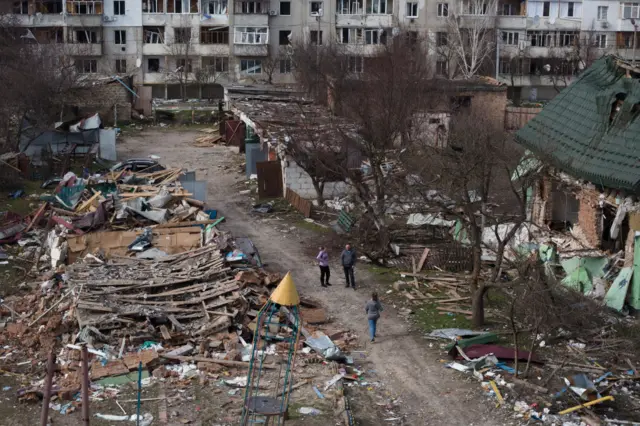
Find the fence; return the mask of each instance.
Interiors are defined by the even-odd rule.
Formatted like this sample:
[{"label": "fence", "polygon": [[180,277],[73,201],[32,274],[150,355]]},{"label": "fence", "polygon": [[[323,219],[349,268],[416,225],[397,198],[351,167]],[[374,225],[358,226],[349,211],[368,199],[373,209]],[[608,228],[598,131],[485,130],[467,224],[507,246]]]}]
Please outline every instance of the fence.
[{"label": "fence", "polygon": [[311,217],[313,209],[313,204],[309,201],[301,197],[295,192],[288,188],[287,188],[285,197],[287,201],[307,218]]},{"label": "fence", "polygon": [[542,110],[542,108],[526,107],[521,107],[507,106],[505,114],[505,126],[507,130],[518,130],[523,127]]}]

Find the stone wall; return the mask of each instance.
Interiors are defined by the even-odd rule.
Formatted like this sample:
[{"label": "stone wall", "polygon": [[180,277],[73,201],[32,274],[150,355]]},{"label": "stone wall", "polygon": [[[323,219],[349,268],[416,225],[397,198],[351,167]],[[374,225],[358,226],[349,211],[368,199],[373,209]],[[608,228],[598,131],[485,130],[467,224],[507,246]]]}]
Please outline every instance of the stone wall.
[{"label": "stone wall", "polygon": [[[292,160],[289,158],[287,167],[285,162],[283,165],[283,171],[284,187],[292,189],[303,198],[316,201],[316,192],[313,186],[310,176]],[[345,195],[349,190],[349,186],[343,182],[331,182],[325,184],[324,191],[324,199],[330,199]]]},{"label": "stone wall", "polygon": [[124,86],[117,82],[105,84],[100,84],[84,89],[79,89],[73,105],[78,107],[80,115],[86,115],[95,113],[99,113],[102,121],[105,126],[110,126],[114,124],[114,106],[117,106],[117,120],[119,125],[131,121],[132,99],[132,95]]}]

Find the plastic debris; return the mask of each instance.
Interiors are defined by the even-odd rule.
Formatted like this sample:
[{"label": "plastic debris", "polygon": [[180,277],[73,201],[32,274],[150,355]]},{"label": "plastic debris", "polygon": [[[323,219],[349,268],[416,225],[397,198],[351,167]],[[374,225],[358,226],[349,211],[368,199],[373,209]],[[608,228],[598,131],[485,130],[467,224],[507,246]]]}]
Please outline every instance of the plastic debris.
[{"label": "plastic debris", "polygon": [[311,415],[319,415],[323,413],[319,410],[315,408],[311,407],[301,407],[297,410],[300,414]]}]

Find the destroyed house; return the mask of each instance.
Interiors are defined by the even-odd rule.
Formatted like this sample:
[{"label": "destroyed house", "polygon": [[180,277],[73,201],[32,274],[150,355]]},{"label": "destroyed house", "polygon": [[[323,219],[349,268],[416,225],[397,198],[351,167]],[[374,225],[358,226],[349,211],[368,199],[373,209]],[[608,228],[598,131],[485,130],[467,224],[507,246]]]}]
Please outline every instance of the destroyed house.
[{"label": "destroyed house", "polygon": [[517,142],[532,152],[550,172],[532,189],[531,218],[534,223],[551,227],[563,225],[590,247],[614,251],[624,250],[628,255],[633,252],[634,231],[640,231],[638,224],[640,206],[633,200],[640,192],[640,106],[640,89],[639,74],[632,67],[613,56],[606,56],[597,61],[553,100],[515,136]]}]

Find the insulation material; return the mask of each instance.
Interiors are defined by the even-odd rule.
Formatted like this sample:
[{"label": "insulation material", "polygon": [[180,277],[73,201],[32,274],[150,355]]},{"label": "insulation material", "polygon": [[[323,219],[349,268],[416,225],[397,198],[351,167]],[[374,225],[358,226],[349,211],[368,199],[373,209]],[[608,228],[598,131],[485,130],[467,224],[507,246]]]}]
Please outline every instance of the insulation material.
[{"label": "insulation material", "polygon": [[611,286],[605,297],[605,304],[611,308],[621,311],[624,306],[625,301],[629,287],[629,284],[633,274],[633,268],[628,267],[622,269]]},{"label": "insulation material", "polygon": [[[69,249],[69,262],[75,262],[75,260],[89,253],[94,253],[100,249],[107,257],[114,255],[126,256],[128,252],[127,248],[143,231],[135,231],[98,232],[77,236],[71,236],[67,238]],[[201,233],[202,231],[200,227],[178,227],[176,228],[169,228],[153,229],[152,246],[159,249],[168,254],[174,254],[187,251],[201,246]]]}]

